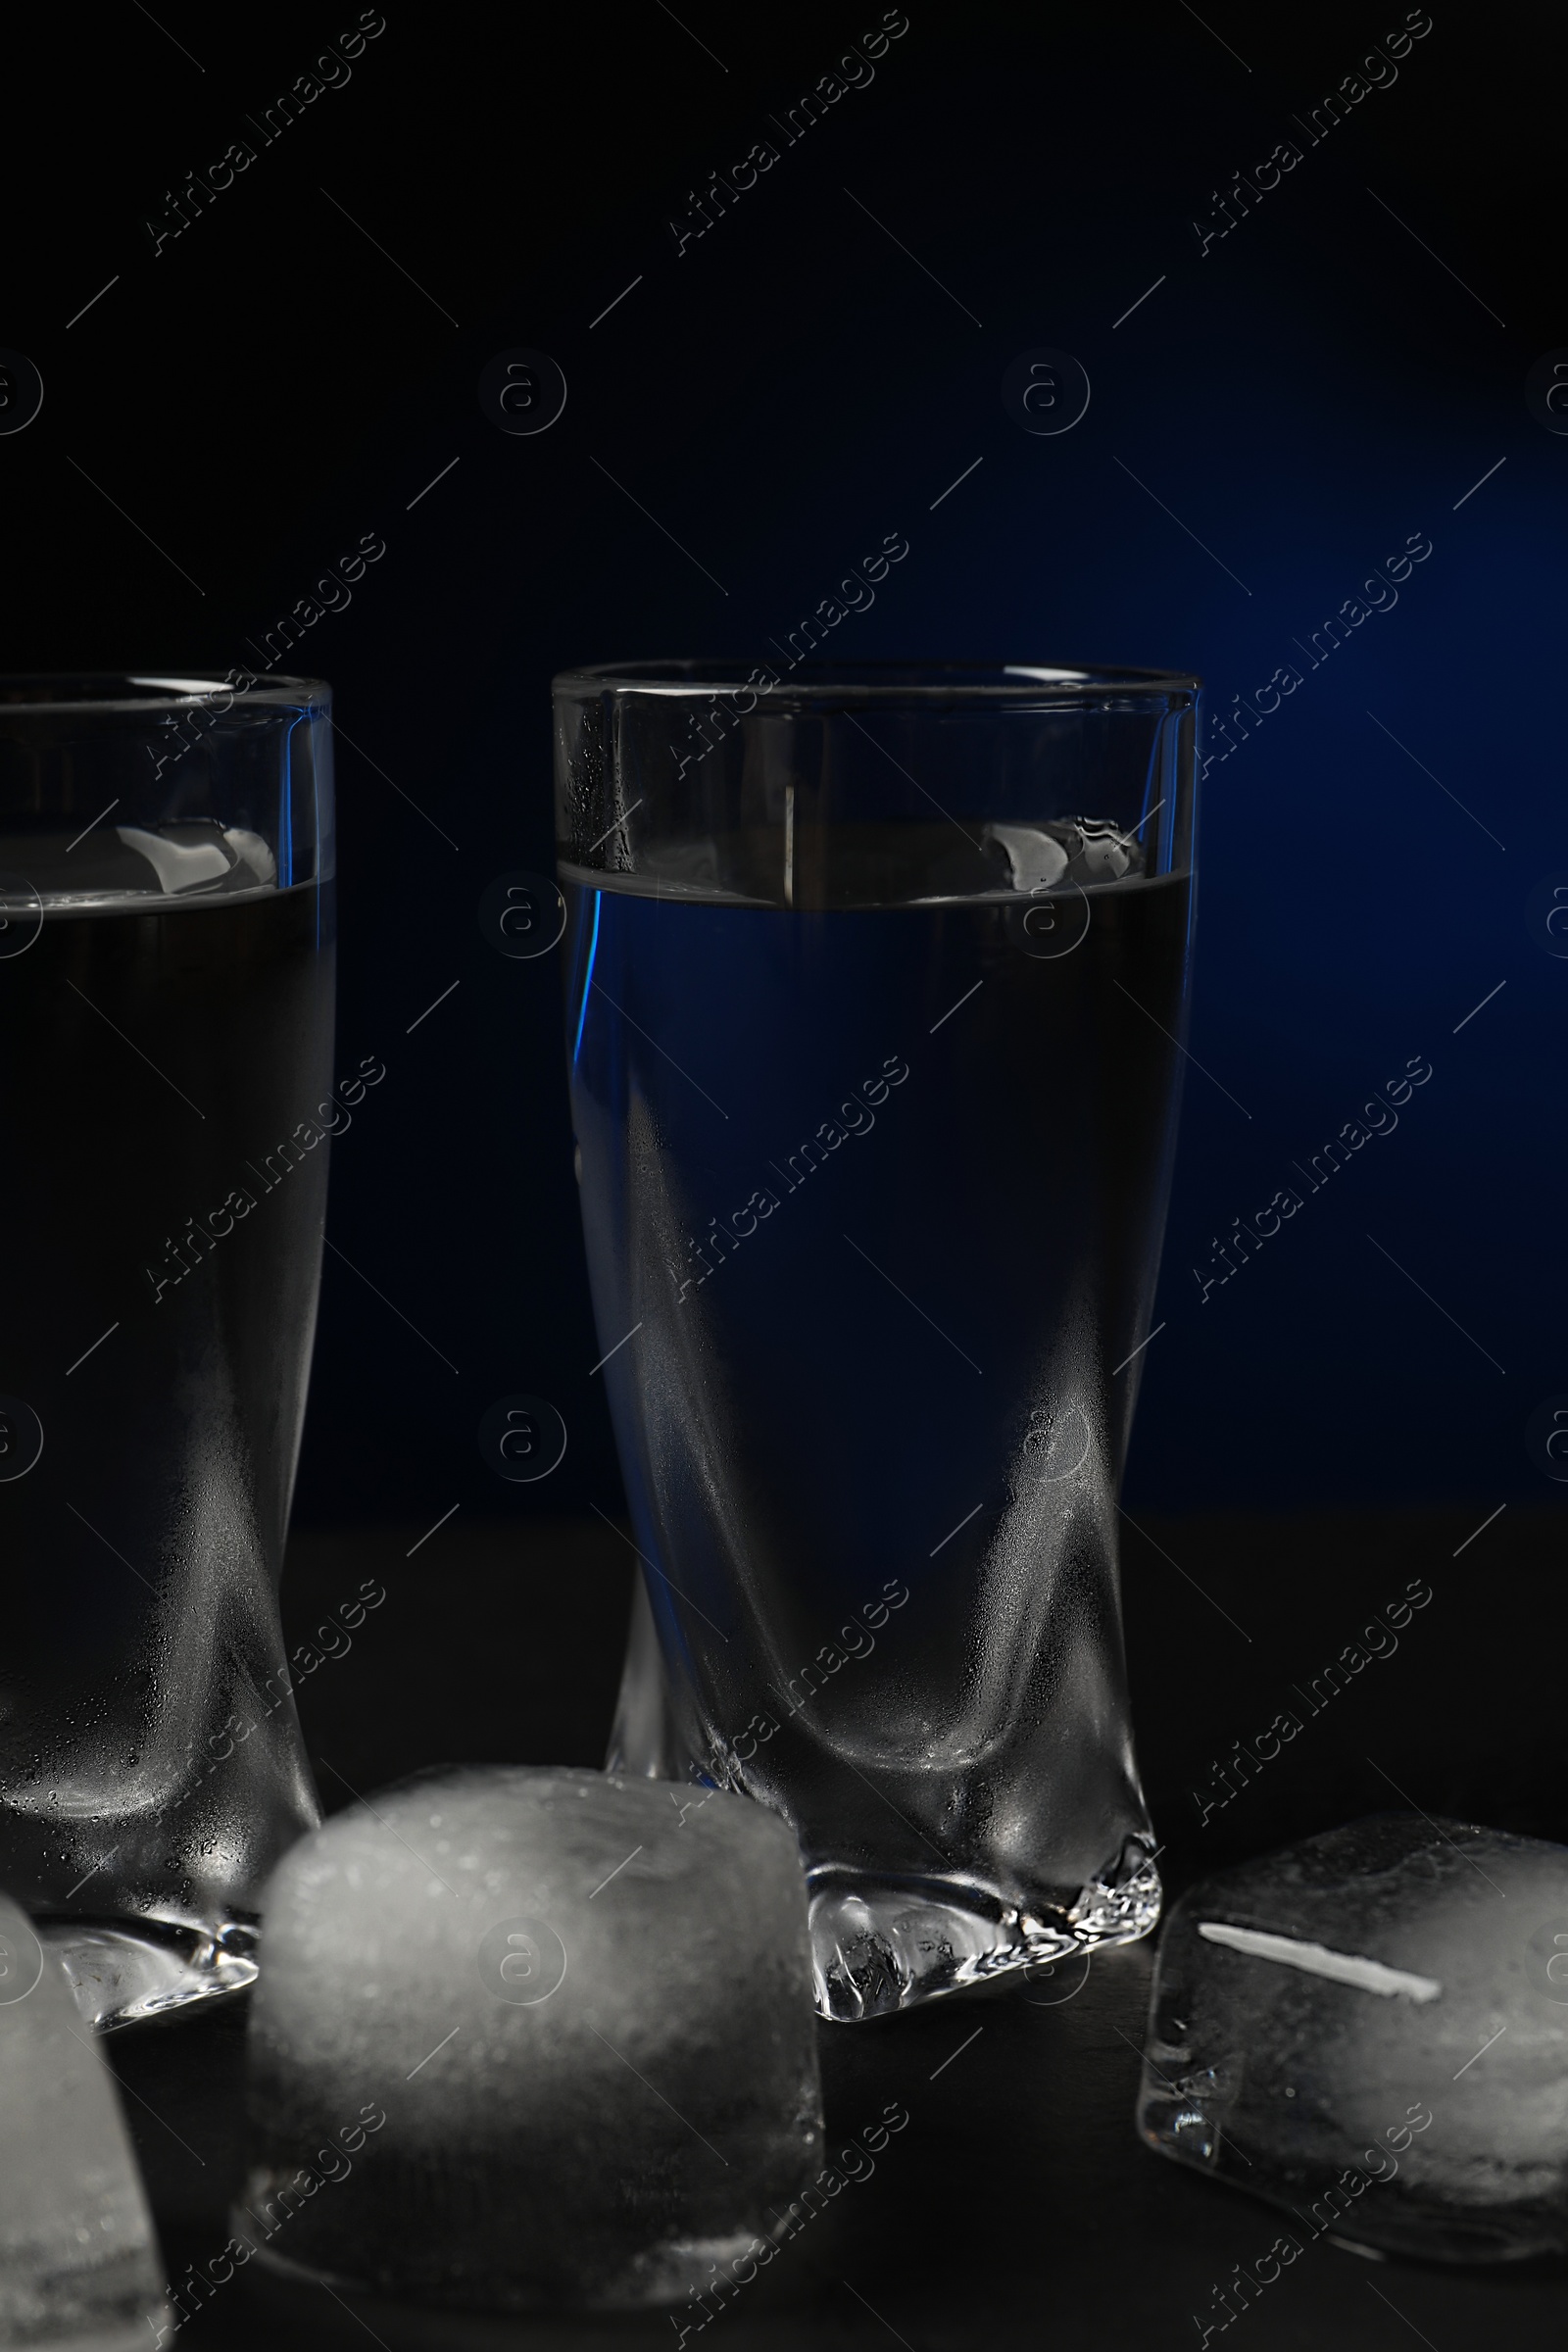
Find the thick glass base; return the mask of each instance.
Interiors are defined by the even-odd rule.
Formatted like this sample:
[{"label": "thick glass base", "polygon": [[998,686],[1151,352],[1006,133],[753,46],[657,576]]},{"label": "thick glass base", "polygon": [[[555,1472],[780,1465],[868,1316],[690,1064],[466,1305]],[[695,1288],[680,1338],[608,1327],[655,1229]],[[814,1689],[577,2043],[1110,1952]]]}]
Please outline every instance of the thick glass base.
[{"label": "thick glass base", "polygon": [[[835,2023],[862,2022],[1003,1976],[1146,1936],[1158,1923],[1162,1891],[1149,1835],[1127,1835],[1100,1871],[1077,1890],[1070,1886],[1028,1908],[1009,1902],[978,1876],[874,1874],[860,1865],[818,1860],[807,1869],[814,1991],[818,2014]],[[613,1772],[712,1787],[674,1722],[645,1586],[640,1579],[634,1592],[625,1666],[605,1767]]]},{"label": "thick glass base", "polygon": [[1129,1838],[1113,1868],[1090,1883],[1064,1913],[1046,1917],[1007,1907],[978,1884],[933,1879],[877,1882],[854,1871],[826,1865],[808,1873],[810,1933],[815,1995],[819,2014],[838,2023],[859,2022],[1076,1952],[1136,1940],[1153,1930],[1159,1911],[1162,1886],[1146,1844]]},{"label": "thick glass base", "polygon": [[[685,2302],[712,2285],[715,2272],[751,2259],[755,2276],[757,2247],[786,2236],[789,2227],[708,2237],[662,2238],[628,2254],[619,2268],[584,2267],[577,2278],[555,2277],[548,2284],[508,2264],[512,2244],[499,2248],[495,2267],[443,2263],[438,2246],[382,2250],[379,2260],[361,2243],[345,2266],[305,2262],[265,2244],[252,2207],[263,2200],[252,2184],[251,2203],[232,2207],[229,2220],[233,2236],[252,2250],[252,2283],[271,2288],[279,2318],[316,2316],[319,2289],[405,2306],[411,2303],[437,2310],[497,2313],[562,2311],[612,2313],[656,2310]],[[352,2233],[341,2250],[349,2253]]]},{"label": "thick glass base", "polygon": [[254,1922],[231,1920],[204,1929],[151,1920],[40,1918],[35,1922],[41,1942],[63,1962],[81,2015],[96,2031],[105,2032],[162,2017],[186,2005],[241,1991],[256,1981],[258,1930]]}]

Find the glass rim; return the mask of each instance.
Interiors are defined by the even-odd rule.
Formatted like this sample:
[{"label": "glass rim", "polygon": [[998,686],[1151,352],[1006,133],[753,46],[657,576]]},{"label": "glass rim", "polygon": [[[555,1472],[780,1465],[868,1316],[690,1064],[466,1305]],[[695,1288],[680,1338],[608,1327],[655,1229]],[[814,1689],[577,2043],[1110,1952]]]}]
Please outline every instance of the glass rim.
[{"label": "glass rim", "polygon": [[669,658],[577,665],[558,673],[552,681],[554,694],[580,692],[641,693],[670,698],[747,694],[773,704],[826,699],[861,705],[901,701],[1037,707],[1044,696],[1069,706],[1118,695],[1167,698],[1176,702],[1199,695],[1204,682],[1197,674],[1172,670],[1083,664],[1073,666],[939,660],[788,663],[779,675],[771,662],[747,663],[739,659],[693,660]]},{"label": "glass rim", "polygon": [[332,689],[323,679],[278,674],[262,677],[237,663],[234,668],[252,681],[241,685],[232,674],[204,674],[200,669],[160,673],[144,671],[0,672],[0,726],[22,716],[96,715],[149,716],[199,708],[221,695],[268,708],[328,711]]}]

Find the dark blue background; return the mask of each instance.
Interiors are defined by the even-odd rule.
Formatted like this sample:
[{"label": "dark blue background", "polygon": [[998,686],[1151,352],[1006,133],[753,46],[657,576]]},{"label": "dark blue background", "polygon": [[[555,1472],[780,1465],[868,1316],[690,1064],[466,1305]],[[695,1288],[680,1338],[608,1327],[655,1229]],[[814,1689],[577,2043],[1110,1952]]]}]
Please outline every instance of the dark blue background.
[{"label": "dark blue background", "polygon": [[[891,530],[911,549],[833,653],[1121,662],[1197,668],[1218,708],[1261,685],[1414,532],[1433,554],[1205,784],[1193,1051],[1169,1234],[1128,1490],[1135,1510],[1549,1498],[1523,1442],[1531,1409],[1568,1383],[1561,1344],[1561,1004],[1568,972],[1528,934],[1526,897],[1568,858],[1556,710],[1565,600],[1559,543],[1568,449],[1526,411],[1526,370],[1568,334],[1546,232],[1561,26],[1543,10],[1439,10],[1387,87],[1310,149],[1296,122],[1405,11],[1255,22],[1239,9],[1116,11],[1098,19],[915,4],[906,34],[709,233],[678,255],[666,224],[712,167],[725,171],[881,12],[812,9],[765,25],[689,7],[544,17],[395,8],[353,71],[155,260],[142,223],[320,48],[320,15],[117,22],[88,52],[44,26],[29,70],[46,226],[13,240],[4,341],[35,359],[47,388],[38,423],[0,446],[8,533],[7,665],[230,663],[368,530],[388,550],[296,659],[339,691],[342,1063],[379,1054],[389,1073],[339,1147],[299,1516],[433,1521],[443,1512],[619,1507],[570,1176],[556,962],[508,964],[481,939],[474,910],[497,872],[551,864],[549,675],[569,661],[677,653],[761,655]],[[1192,1270],[1416,1054],[1434,1072],[1400,1117],[1205,1305]],[[571,1431],[563,1468],[536,1489],[502,1487],[473,1444],[484,1408],[514,1390],[548,1395]],[[480,368],[514,344],[553,354],[570,386],[562,420],[538,438],[505,437],[479,411]],[[1075,353],[1094,385],[1088,415],[1059,439],[1026,436],[1001,406],[1007,363],[1038,344]],[[1306,150],[1281,185],[1201,257],[1191,220],[1285,137]]]}]

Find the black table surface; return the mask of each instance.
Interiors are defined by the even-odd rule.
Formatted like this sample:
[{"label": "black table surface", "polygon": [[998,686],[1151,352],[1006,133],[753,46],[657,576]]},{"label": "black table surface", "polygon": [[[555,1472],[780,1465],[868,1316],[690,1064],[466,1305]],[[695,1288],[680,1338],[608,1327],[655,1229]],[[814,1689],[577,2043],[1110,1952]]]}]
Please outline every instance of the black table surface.
[{"label": "black table surface", "polygon": [[[1470,1542],[1486,1508],[1352,1518],[1146,1520],[1127,1527],[1125,1584],[1135,1719],[1170,1887],[1340,1820],[1403,1803],[1544,1837],[1568,1837],[1557,1684],[1563,1626],[1561,1515],[1511,1509]],[[819,2028],[830,2155],[898,2099],[910,2123],[704,2330],[738,2347],[816,2342],[939,2352],[1007,2340],[1197,2344],[1233,2265],[1254,2266],[1282,2227],[1272,2206],[1161,2161],[1139,2144],[1132,2121],[1152,1954],[1149,1943],[1102,1956],[1071,2000],[1042,2006],[1014,1987],[956,1996],[860,2028]],[[328,1810],[431,1763],[508,1761],[598,1764],[612,1703],[633,1563],[623,1536],[599,1520],[474,1525],[456,1520],[409,1558],[417,1529],[297,1534],[283,1592],[291,1648],[372,1577],[388,1597],[300,1690],[307,1738]],[[1568,2260],[1481,2268],[1376,2260],[1320,2237],[1235,2322],[1256,2352],[1298,2347],[1560,2347],[1568,2337]],[[109,2040],[172,2284],[220,2254],[243,2164],[244,1997]],[[681,2328],[668,2313],[583,2319],[454,2315],[263,2280],[254,2265],[215,2291],[178,2333],[194,2346],[539,2347],[674,2346]],[[1223,1808],[1205,1807],[1216,1764],[1257,1733],[1412,1582],[1431,1592],[1397,1637]]]}]

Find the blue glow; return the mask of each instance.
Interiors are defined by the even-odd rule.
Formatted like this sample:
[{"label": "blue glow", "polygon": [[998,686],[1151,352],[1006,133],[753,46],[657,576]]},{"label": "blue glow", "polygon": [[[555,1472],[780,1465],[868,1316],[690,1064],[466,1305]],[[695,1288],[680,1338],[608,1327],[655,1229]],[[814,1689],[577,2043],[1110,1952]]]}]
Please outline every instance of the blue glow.
[{"label": "blue glow", "polygon": [[580,1052],[593,976],[599,934],[602,894],[596,890],[593,927],[588,959],[583,986],[582,1004],[573,1051],[573,1064],[577,1061]]},{"label": "blue glow", "polygon": [[294,718],[286,729],[283,748],[282,787],[277,849],[277,885],[280,890],[288,890],[293,884],[292,742],[293,729],[299,722],[302,712]]}]

